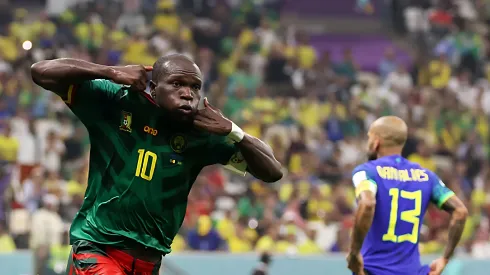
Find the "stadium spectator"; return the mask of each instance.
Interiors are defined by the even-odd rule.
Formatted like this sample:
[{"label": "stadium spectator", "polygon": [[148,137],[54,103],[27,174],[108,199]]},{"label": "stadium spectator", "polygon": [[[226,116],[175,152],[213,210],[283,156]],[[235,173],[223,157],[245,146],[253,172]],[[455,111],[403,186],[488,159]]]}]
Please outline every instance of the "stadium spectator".
[{"label": "stadium spectator", "polygon": [[187,238],[187,242],[190,248],[194,250],[205,251],[216,251],[222,249],[222,239],[217,232],[213,227],[210,216],[200,215],[197,221],[196,228],[189,231]]},{"label": "stadium spectator", "polygon": [[380,61],[379,66],[379,75],[381,79],[382,80],[386,79],[387,76],[392,72],[396,70],[396,63],[394,59],[395,57],[394,49],[390,48],[389,48],[387,49],[386,49],[384,58]]},{"label": "stadium spectator", "polygon": [[0,253],[5,253],[12,252],[16,250],[16,247],[14,242],[7,229],[6,225],[4,221],[0,221]]},{"label": "stadium spectator", "polygon": [[59,200],[54,194],[49,194],[43,197],[42,204],[43,206],[32,214],[32,218],[30,238],[30,249],[37,249],[45,245],[49,249],[52,245],[60,245],[62,242],[62,237],[64,228],[61,218],[57,212],[59,205]]},{"label": "stadium spectator", "polygon": [[46,138],[46,141],[42,143],[41,148],[42,152],[41,159],[42,166],[46,171],[51,172],[56,172],[60,171],[61,165],[61,160],[64,153],[66,149],[64,144],[58,137],[57,133],[53,132],[49,132]]}]

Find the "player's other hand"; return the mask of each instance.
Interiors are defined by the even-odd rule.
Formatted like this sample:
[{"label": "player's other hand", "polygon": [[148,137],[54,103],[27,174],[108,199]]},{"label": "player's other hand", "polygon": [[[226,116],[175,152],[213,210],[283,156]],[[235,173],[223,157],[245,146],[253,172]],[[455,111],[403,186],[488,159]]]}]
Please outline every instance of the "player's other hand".
[{"label": "player's other hand", "polygon": [[355,254],[349,253],[346,259],[347,259],[348,267],[351,271],[357,275],[365,275],[363,263],[363,259],[360,253]]},{"label": "player's other hand", "polygon": [[448,262],[448,260],[442,257],[433,261],[430,266],[430,270],[429,275],[441,275]]},{"label": "player's other hand", "polygon": [[139,91],[143,91],[146,89],[148,80],[147,76],[147,72],[153,71],[153,66],[131,65],[127,66],[116,66],[110,67],[114,70],[113,75],[111,80],[118,84],[127,85],[133,89]]},{"label": "player's other hand", "polygon": [[214,107],[208,102],[207,97],[204,100],[204,109],[198,110],[194,118],[194,126],[198,129],[214,134],[224,136],[228,135],[232,129],[232,123],[230,120],[223,116],[220,110]]}]

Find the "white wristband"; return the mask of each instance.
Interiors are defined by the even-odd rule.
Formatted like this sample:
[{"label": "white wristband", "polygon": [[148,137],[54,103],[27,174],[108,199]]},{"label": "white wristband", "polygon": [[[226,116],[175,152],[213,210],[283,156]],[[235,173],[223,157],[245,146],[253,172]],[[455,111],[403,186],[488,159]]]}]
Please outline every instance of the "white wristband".
[{"label": "white wristband", "polygon": [[234,123],[232,121],[232,128],[231,132],[227,135],[227,137],[236,143],[241,142],[244,137],[245,134],[243,130],[238,126]]}]

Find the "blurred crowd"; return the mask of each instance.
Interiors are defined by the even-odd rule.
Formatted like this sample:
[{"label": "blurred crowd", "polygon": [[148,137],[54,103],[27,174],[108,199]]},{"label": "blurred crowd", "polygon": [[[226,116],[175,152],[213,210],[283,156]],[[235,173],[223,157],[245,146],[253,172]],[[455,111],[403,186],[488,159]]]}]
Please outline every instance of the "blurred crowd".
[{"label": "blurred crowd", "polygon": [[[0,20],[0,214],[0,253],[19,249],[33,249],[48,265],[39,267],[58,272],[64,268],[69,251],[67,230],[82,201],[87,182],[89,142],[86,130],[59,98],[33,84],[29,75],[29,66],[37,60],[61,57],[79,58],[107,65],[132,64],[151,65],[158,56],[173,53],[183,53],[193,58],[202,70],[205,80],[203,93],[231,119],[247,132],[268,142],[287,171],[283,180],[274,184],[265,184],[249,176],[242,177],[231,174],[216,166],[206,168],[197,179],[190,194],[186,219],[172,246],[173,251],[227,251],[233,253],[267,251],[275,253],[310,254],[348,251],[355,200],[350,178],[352,169],[365,159],[366,129],[379,116],[393,114],[406,119],[410,129],[403,155],[427,168],[438,172],[443,181],[465,201],[471,212],[458,253],[490,258],[489,216],[490,212],[490,167],[488,162],[490,139],[490,76],[487,72],[489,38],[473,26],[486,26],[486,17],[470,20],[439,6],[424,14],[428,19],[427,28],[410,33],[428,40],[410,68],[398,63],[393,49],[388,47],[377,72],[364,72],[346,47],[342,60],[331,60],[328,52],[317,52],[309,42],[308,32],[284,25],[278,13],[281,1],[180,1],[177,6],[170,0],[95,1],[87,1],[62,8],[47,6],[46,12],[34,15],[22,9],[14,10],[10,21]],[[426,216],[421,234],[421,253],[441,253],[447,238],[448,215],[431,207]],[[478,1],[479,5],[490,8],[488,1]],[[406,15],[408,29],[411,15]]]}]

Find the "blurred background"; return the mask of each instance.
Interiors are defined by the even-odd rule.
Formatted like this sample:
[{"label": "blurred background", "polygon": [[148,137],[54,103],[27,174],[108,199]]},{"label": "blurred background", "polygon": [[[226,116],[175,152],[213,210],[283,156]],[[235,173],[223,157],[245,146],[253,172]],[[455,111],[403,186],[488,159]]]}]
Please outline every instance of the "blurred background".
[{"label": "blurred background", "polygon": [[[366,129],[377,116],[396,115],[406,119],[410,129],[404,156],[428,169],[437,171],[444,182],[464,200],[471,214],[456,254],[458,266],[451,267],[448,274],[467,274],[475,265],[486,264],[471,274],[488,274],[490,254],[489,218],[490,210],[490,167],[488,161],[490,145],[490,77],[489,48],[490,0],[114,0],[0,0],[0,264],[4,274],[62,274],[70,250],[67,231],[82,202],[86,186],[89,143],[86,129],[57,96],[34,85],[29,74],[30,65],[39,60],[63,57],[79,58],[107,65],[133,64],[152,65],[158,56],[173,53],[187,54],[200,66],[205,78],[203,93],[230,118],[247,132],[268,142],[288,173],[279,183],[266,184],[251,177],[238,177],[218,167],[209,167],[200,174],[190,194],[187,215],[181,231],[174,241],[165,274],[206,274],[209,263],[214,261],[219,274],[252,274],[253,268],[264,269],[270,259],[258,259],[261,252],[272,253],[272,265],[268,274],[289,274],[294,268],[306,274],[348,274],[342,254],[348,250],[355,200],[350,178],[353,167],[365,160]],[[441,253],[447,240],[448,216],[432,207],[425,217],[421,238],[420,253],[429,255]]]}]

